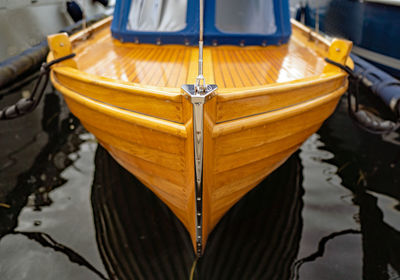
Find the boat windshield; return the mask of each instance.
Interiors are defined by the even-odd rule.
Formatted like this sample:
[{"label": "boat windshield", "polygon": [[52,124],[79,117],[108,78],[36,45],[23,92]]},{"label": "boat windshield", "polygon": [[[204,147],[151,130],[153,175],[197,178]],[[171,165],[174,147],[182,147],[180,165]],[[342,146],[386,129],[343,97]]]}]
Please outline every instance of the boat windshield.
[{"label": "boat windshield", "polygon": [[144,31],[170,32],[183,30],[186,26],[187,4],[188,0],[134,0],[131,5],[127,23],[127,30]]},{"label": "boat windshield", "polygon": [[253,0],[249,1],[237,0],[216,0],[216,7],[215,26],[221,31],[227,33],[258,34],[271,34],[276,32],[276,28],[273,3],[273,0]]}]

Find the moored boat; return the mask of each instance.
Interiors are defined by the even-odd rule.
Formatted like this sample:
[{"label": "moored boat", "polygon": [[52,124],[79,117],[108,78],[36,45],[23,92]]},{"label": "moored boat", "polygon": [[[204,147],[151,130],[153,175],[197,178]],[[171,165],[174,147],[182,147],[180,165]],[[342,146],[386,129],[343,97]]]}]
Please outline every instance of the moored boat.
[{"label": "moored boat", "polygon": [[[287,159],[323,122],[334,110],[340,97],[347,88],[347,75],[340,68],[325,62],[324,57],[341,64],[351,63],[348,58],[352,43],[344,40],[329,41],[295,21],[290,22],[287,1],[266,0],[251,4],[241,1],[229,2],[221,0],[205,2],[205,12],[202,1],[164,1],[162,9],[157,5],[158,1],[148,1],[146,5],[138,6],[128,1],[117,2],[113,20],[107,19],[75,35],[58,34],[48,37],[51,52],[48,60],[60,58],[75,52],[75,57],[53,65],[51,79],[56,88],[62,92],[71,110],[117,161],[147,186],[174,212],[190,233],[195,251],[201,256],[209,234],[224,214],[244,195]],[[199,35],[199,46],[193,45]]]},{"label": "moored boat", "polygon": [[[331,36],[342,37],[352,41],[354,45],[352,52],[357,55],[371,62],[384,71],[398,78],[400,77],[400,52],[398,51],[400,46],[400,40],[398,35],[400,27],[400,0],[367,0],[363,1],[343,0],[328,0],[326,1],[306,1],[306,5],[297,11],[297,19],[302,18],[306,25],[313,27]],[[292,1],[295,3],[300,1]]]}]

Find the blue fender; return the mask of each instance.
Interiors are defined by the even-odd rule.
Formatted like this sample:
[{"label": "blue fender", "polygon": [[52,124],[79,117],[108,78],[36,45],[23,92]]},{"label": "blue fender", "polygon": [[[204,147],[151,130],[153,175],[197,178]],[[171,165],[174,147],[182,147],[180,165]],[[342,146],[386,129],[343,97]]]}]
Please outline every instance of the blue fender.
[{"label": "blue fender", "polygon": [[400,81],[383,71],[368,62],[353,54],[351,54],[351,57],[354,62],[354,74],[359,77],[362,82],[377,96],[395,113],[397,117],[400,117]]}]

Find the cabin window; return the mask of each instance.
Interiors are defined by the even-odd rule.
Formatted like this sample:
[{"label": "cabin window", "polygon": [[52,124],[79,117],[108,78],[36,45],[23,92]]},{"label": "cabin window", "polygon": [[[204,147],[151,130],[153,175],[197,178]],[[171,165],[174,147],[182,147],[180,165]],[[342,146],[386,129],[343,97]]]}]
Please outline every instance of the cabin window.
[{"label": "cabin window", "polygon": [[228,33],[255,34],[261,34],[266,35],[275,33],[277,29],[275,20],[273,0],[216,0],[216,4],[215,25],[221,32]]},{"label": "cabin window", "polygon": [[188,0],[132,0],[127,25],[128,30],[138,31],[161,32],[174,32],[182,30],[186,27],[186,17]]}]

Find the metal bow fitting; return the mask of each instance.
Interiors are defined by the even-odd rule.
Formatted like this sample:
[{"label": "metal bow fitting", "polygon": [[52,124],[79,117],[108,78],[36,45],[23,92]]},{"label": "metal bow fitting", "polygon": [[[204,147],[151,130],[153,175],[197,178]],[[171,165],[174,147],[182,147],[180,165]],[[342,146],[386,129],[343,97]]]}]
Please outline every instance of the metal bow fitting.
[{"label": "metal bow fitting", "polygon": [[198,75],[194,84],[186,84],[182,86],[182,88],[187,97],[193,105],[193,133],[194,151],[195,173],[195,187],[196,229],[196,252],[199,257],[202,253],[202,243],[203,245],[202,234],[203,214],[202,207],[203,195],[202,184],[203,160],[204,124],[203,126],[204,114],[204,104],[213,97],[217,88],[217,85],[207,85],[203,73],[203,52],[204,12],[204,0],[199,0],[200,4],[199,45]]}]

